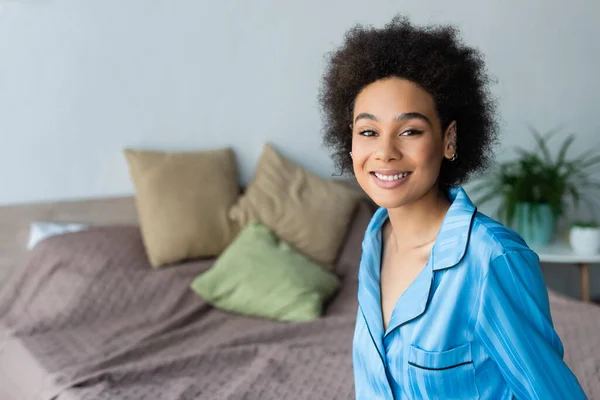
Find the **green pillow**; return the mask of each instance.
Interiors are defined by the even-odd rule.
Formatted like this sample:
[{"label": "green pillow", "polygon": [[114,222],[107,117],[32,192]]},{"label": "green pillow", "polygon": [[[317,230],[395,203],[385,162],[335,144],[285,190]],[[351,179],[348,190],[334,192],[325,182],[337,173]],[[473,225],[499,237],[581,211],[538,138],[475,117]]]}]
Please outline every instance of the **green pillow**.
[{"label": "green pillow", "polygon": [[211,268],[194,279],[190,287],[208,302],[218,308],[238,313],[283,321],[309,321],[318,318],[322,313],[323,303],[339,288],[339,280],[337,276],[310,260],[283,241],[279,240],[267,227],[256,221],[249,222],[235,239],[222,253]]}]

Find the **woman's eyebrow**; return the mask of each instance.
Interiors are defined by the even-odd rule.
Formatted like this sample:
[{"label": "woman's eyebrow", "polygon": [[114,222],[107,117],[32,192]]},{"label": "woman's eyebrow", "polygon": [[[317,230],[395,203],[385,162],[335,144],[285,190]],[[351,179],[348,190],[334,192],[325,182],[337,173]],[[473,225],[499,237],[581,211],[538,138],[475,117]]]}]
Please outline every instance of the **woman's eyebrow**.
[{"label": "woman's eyebrow", "polygon": [[398,114],[395,118],[396,121],[401,121],[413,119],[418,119],[423,121],[427,123],[431,126],[432,125],[430,120],[424,115],[420,113],[416,112],[407,112],[409,113],[404,113]]},{"label": "woman's eyebrow", "polygon": [[[401,113],[397,115],[394,119],[396,121],[402,121],[414,119],[418,119],[423,121],[431,125],[431,121],[424,115],[418,112],[409,112],[407,113]],[[370,113],[359,113],[355,120],[355,123],[361,119],[368,119],[373,121],[378,122],[378,120],[376,116]]]},{"label": "woman's eyebrow", "polygon": [[368,113],[359,113],[355,120],[355,124],[358,120],[363,119],[369,119],[374,121],[377,122],[378,120],[376,116],[372,114]]}]

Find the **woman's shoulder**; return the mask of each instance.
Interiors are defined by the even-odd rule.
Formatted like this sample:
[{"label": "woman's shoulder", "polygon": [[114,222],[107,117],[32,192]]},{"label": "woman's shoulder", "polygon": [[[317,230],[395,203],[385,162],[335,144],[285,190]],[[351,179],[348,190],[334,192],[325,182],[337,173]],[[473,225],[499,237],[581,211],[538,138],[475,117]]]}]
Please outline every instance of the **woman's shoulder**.
[{"label": "woman's shoulder", "polygon": [[504,254],[516,252],[533,252],[519,234],[510,228],[504,225],[500,222],[478,211],[477,211],[473,218],[469,241],[469,248],[478,252],[484,257],[491,261],[493,259]]}]

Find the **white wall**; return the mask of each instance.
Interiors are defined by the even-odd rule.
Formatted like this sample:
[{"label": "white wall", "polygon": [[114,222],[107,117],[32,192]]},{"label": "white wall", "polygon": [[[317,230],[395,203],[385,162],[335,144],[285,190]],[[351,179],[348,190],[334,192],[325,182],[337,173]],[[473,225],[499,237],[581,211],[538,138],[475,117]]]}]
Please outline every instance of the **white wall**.
[{"label": "white wall", "polygon": [[249,181],[264,141],[270,141],[290,157],[325,177],[335,172],[321,141],[317,94],[324,63],[323,55],[341,42],[345,30],[355,22],[382,25],[398,12],[403,12],[419,23],[452,22],[459,26],[466,41],[480,48],[486,55],[490,70],[499,81],[493,88],[500,100],[505,145],[532,143],[524,125],[529,122],[544,130],[561,123],[581,136],[572,148],[577,151],[599,143],[600,67],[600,2],[575,0],[566,5],[561,0],[499,1],[351,1],[315,0],[296,2],[276,0],[229,1],[165,0],[0,0],[0,204],[57,199],[94,197],[133,193],[122,151],[125,146],[156,149],[208,149],[232,145],[237,152],[243,183]]}]

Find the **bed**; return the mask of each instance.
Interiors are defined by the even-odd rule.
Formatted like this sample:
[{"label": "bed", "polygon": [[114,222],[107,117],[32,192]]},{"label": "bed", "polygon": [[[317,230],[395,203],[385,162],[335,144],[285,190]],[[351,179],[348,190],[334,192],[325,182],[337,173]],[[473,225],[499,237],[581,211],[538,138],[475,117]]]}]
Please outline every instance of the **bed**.
[{"label": "bed", "polygon": [[[362,236],[373,210],[372,205],[362,202],[354,218],[334,269],[343,282],[338,293],[327,306],[323,317],[311,322],[297,323],[275,322],[228,313],[211,307],[188,288],[193,277],[211,267],[213,259],[195,260],[160,269],[149,268],[131,198],[112,199],[0,208],[3,270],[18,265],[0,288],[0,400],[134,399],[171,400],[196,399],[354,399],[351,346],[356,310],[357,274]],[[554,322],[565,348],[565,358],[590,398],[600,398],[600,308],[564,297],[551,291],[550,296]],[[52,237],[40,243],[30,252],[23,251],[29,221],[45,219],[93,224],[89,230]]]}]

